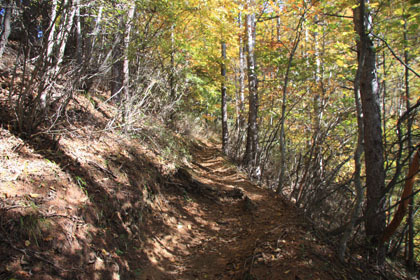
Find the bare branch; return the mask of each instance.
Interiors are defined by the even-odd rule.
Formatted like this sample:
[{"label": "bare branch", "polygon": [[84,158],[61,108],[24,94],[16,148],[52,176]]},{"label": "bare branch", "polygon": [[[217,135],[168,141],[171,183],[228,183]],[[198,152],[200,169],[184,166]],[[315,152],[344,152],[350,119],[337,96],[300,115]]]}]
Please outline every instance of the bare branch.
[{"label": "bare branch", "polygon": [[399,57],[397,55],[391,47],[387,42],[386,40],[380,37],[373,33],[372,32],[372,36],[376,38],[385,44],[385,45],[390,51],[395,58],[403,65],[408,69],[415,75],[420,78],[420,74],[419,74],[408,65]]}]

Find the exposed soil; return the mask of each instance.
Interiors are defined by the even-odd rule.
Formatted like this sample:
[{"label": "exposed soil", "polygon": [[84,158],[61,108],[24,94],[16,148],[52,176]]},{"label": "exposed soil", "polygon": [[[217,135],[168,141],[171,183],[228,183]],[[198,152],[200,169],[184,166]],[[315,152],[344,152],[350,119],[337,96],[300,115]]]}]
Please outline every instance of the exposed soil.
[{"label": "exposed soil", "polygon": [[[336,262],[334,253],[329,247],[316,239],[305,221],[298,215],[298,211],[273,192],[254,185],[222,156],[218,146],[208,142],[203,143],[195,149],[193,165],[189,171],[193,178],[185,181],[199,182],[195,191],[186,192],[184,196],[171,197],[170,202],[181,215],[169,226],[172,230],[168,232],[159,227],[153,229],[153,238],[145,245],[147,257],[151,262],[151,266],[144,270],[140,279],[346,279],[350,272]],[[161,212],[164,217],[169,209]]]}]

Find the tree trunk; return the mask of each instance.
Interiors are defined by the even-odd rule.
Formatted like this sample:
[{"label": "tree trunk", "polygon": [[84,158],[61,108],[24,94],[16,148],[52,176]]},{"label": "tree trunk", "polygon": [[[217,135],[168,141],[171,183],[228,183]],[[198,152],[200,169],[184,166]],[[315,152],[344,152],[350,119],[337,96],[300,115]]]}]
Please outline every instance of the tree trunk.
[{"label": "tree trunk", "polygon": [[354,84],[354,93],[357,119],[358,131],[357,144],[354,156],[355,171],[354,172],[354,183],[356,191],[356,199],[355,203],[350,219],[350,221],[346,228],[340,241],[338,254],[340,261],[344,262],[345,252],[347,247],[347,243],[351,235],[357,219],[359,217],[362,210],[364,193],[363,190],[363,186],[361,180],[361,171],[362,165],[361,158],[363,151],[363,140],[364,132],[362,114],[362,108],[360,98],[360,88],[361,68],[361,64],[359,61]]},{"label": "tree trunk", "polygon": [[80,0],[76,0],[76,4],[75,2],[76,8],[76,37],[77,41],[76,50],[76,61],[78,65],[81,65],[83,61],[83,45],[82,28],[81,24],[80,5]]},{"label": "tree trunk", "polygon": [[[246,16],[246,25],[247,47],[248,75],[249,99],[249,104],[248,125],[246,147],[245,155],[244,160],[244,164],[250,166],[255,166],[256,162],[255,163],[258,146],[258,127],[257,123],[258,109],[258,100],[257,81],[256,66],[254,49],[255,47],[255,27],[256,29],[255,20],[255,15],[252,11],[252,13]],[[253,8],[255,4],[253,0],[248,0],[249,8]]]},{"label": "tree trunk", "polygon": [[[322,155],[323,153],[322,146],[319,140],[321,133],[321,122],[323,117],[324,99],[324,90],[325,92],[323,81],[324,77],[323,68],[323,64],[321,60],[321,52],[324,53],[325,49],[324,48],[325,44],[324,29],[321,34],[322,34],[322,45],[320,48],[319,36],[318,32],[314,32],[313,34],[315,46],[314,45],[315,52],[316,66],[315,77],[316,89],[313,101],[314,114],[313,118],[314,124],[313,137],[313,144],[315,148],[314,154],[314,158],[312,160],[314,165],[313,169],[314,171],[312,176],[315,180],[312,184],[318,185],[323,179],[323,160]],[[317,22],[319,17],[315,16],[314,20]]]},{"label": "tree trunk", "polygon": [[52,3],[51,12],[50,25],[49,27],[50,29],[48,37],[47,55],[47,59],[50,61],[52,61],[52,57],[54,49],[55,41],[55,33],[56,31],[55,24],[57,17],[57,0],[53,0]]},{"label": "tree trunk", "polygon": [[96,16],[95,25],[95,26],[92,32],[91,31],[91,36],[89,36],[88,43],[86,49],[85,57],[89,57],[88,61],[88,65],[92,64],[91,63],[92,57],[91,53],[93,49],[95,49],[97,38],[100,30],[102,19],[103,10],[103,6],[101,5],[98,10],[98,15]]},{"label": "tree trunk", "polygon": [[173,23],[170,28],[170,38],[171,42],[170,51],[170,70],[169,77],[170,95],[171,101],[175,101],[176,99],[175,80],[175,54],[175,43],[174,30],[175,26]]},{"label": "tree trunk", "polygon": [[[56,18],[56,12],[57,6],[53,4],[52,8],[51,25],[52,23],[51,29],[48,40],[47,53],[47,57],[49,57],[54,66],[49,70],[47,76],[48,80],[52,80],[56,79],[62,68],[61,68],[65,55],[65,51],[70,34],[74,19],[76,11],[76,6],[72,0],[67,0],[62,4],[67,8],[62,11],[60,23],[59,28],[60,30],[54,38],[54,26]],[[40,103],[42,110],[48,111],[48,106],[51,102],[51,95],[48,91],[44,90],[40,95]],[[54,52],[54,48],[57,48],[57,52],[55,56],[55,61],[53,58]]]},{"label": "tree trunk", "polygon": [[74,18],[76,11],[76,5],[72,2],[74,1],[70,0],[65,2],[65,5],[69,5],[68,10],[65,14],[63,22],[64,23],[61,27],[59,34],[57,34],[59,46],[58,44],[58,51],[56,59],[57,59],[56,66],[54,73],[56,74],[59,72],[61,64],[63,61],[68,39],[70,35],[71,29],[73,25]]},{"label": "tree trunk", "polygon": [[[285,142],[286,138],[285,133],[285,127],[284,129],[285,123],[286,102],[287,100],[287,91],[286,86],[287,88],[289,74],[290,70],[290,66],[288,66],[286,73],[283,90],[282,104],[281,111],[280,140],[280,171],[277,189],[276,192],[280,194],[283,189],[283,186],[285,174],[285,163],[286,149]],[[291,65],[291,63],[288,64]]]},{"label": "tree trunk", "polygon": [[355,29],[359,37],[357,44],[358,53],[361,70],[360,89],[362,104],[364,131],[365,155],[366,182],[367,190],[367,204],[365,226],[369,249],[369,258],[370,262],[380,265],[384,264],[385,256],[385,249],[380,240],[384,230],[386,221],[385,208],[385,178],[381,124],[381,119],[380,106],[376,68],[376,57],[373,43],[368,30],[372,25],[371,19],[365,5],[365,0],[360,0],[360,5],[354,11],[354,19]]},{"label": "tree trunk", "polygon": [[243,26],[242,21],[242,15],[240,12],[238,18],[239,24],[239,28],[240,32],[239,39],[239,82],[238,80],[239,86],[239,96],[238,109],[239,113],[237,117],[238,131],[238,138],[239,136],[241,131],[244,126],[245,122],[245,119],[243,115],[244,113],[244,107],[245,99],[244,95],[245,89],[245,64],[244,43],[242,29]]},{"label": "tree trunk", "polygon": [[130,97],[130,76],[129,65],[130,67],[129,60],[129,50],[131,37],[131,33],[136,7],[134,2],[129,8],[127,21],[125,27],[124,46],[123,69],[123,82],[122,86],[123,88],[124,98],[123,96],[124,104],[123,121],[128,119],[127,118],[130,110],[129,106],[131,106],[129,101]]},{"label": "tree trunk", "polygon": [[[123,71],[123,55],[124,51],[122,50],[123,38],[123,31],[115,31],[118,33],[115,37],[115,41],[116,43],[113,48],[112,53],[113,62],[111,72],[111,79],[110,83],[111,87],[111,95],[112,99],[116,102],[121,102],[121,98],[123,89],[123,82],[124,78]],[[124,30],[124,20],[122,15],[120,15],[119,24],[119,30]]]},{"label": "tree trunk", "polygon": [[[408,257],[407,264],[409,271],[414,272],[416,268],[415,269],[414,250],[414,219],[413,214],[414,202],[414,198],[412,195],[409,200],[408,213],[407,224],[408,222]],[[408,39],[407,32],[407,21],[405,17],[404,22],[404,32],[403,36],[404,42],[404,61],[406,66],[405,69],[405,91],[406,107],[408,111],[411,107],[410,102],[410,95],[409,72],[408,66],[409,64],[409,55],[407,43]],[[407,121],[407,139],[408,151],[411,155],[413,149],[412,146],[412,126],[413,120],[410,116]]]},{"label": "tree trunk", "polygon": [[9,36],[11,31],[11,16],[13,11],[12,7],[12,3],[9,2],[11,1],[5,1],[5,7],[6,5],[3,23],[3,29],[0,36],[0,59],[1,59],[8,41]]},{"label": "tree trunk", "polygon": [[[387,88],[387,74],[386,53],[387,52],[383,51],[383,60],[382,67],[383,71],[382,90],[383,94],[382,95],[382,123],[383,131],[386,131],[386,125],[387,121],[386,117],[387,113],[386,111],[387,107],[386,108]],[[383,141],[384,147],[387,147],[387,137],[385,132],[383,136]],[[384,158],[385,162],[388,162],[388,155],[389,154],[385,153]]]},{"label": "tree trunk", "polygon": [[222,81],[221,88],[221,96],[222,102],[221,107],[222,121],[222,149],[225,154],[227,154],[228,146],[228,134],[227,113],[227,109],[226,88],[225,82],[226,80],[226,68],[225,64],[226,56],[226,43],[222,41],[221,46],[221,53],[222,57],[221,70]]}]

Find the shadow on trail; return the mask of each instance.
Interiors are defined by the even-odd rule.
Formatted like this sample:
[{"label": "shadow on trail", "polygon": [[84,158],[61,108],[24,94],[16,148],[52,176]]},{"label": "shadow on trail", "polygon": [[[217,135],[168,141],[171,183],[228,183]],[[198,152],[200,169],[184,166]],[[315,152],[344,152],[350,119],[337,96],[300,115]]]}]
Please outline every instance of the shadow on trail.
[{"label": "shadow on trail", "polygon": [[[38,277],[54,277],[54,279],[118,279],[139,279],[145,267],[152,271],[156,279],[172,279],[171,273],[162,268],[171,261],[160,257],[155,264],[150,260],[154,255],[147,255],[148,247],[154,246],[157,232],[169,236],[173,235],[174,228],[166,225],[156,207],[156,200],[162,191],[163,198],[166,179],[162,176],[159,169],[144,155],[137,153],[134,147],[123,147],[130,152],[123,154],[103,154],[102,158],[108,159],[108,166],[104,166],[101,162],[81,161],[74,155],[67,152],[59,142],[46,135],[33,139],[25,140],[26,144],[38,154],[49,161],[57,164],[64,173],[69,175],[72,185],[80,186],[79,196],[86,195],[88,200],[79,203],[69,204],[63,209],[49,211],[48,206],[50,202],[43,198],[30,200],[35,210],[27,213],[26,207],[20,211],[8,211],[6,199],[1,200],[0,236],[3,246],[9,247],[7,256],[2,256],[0,262],[8,267],[11,260],[25,258],[29,266],[36,265],[40,266],[35,274]],[[43,184],[53,186],[61,200],[79,190],[43,180]],[[174,246],[169,251],[174,255],[183,255],[183,250]],[[51,219],[47,228],[39,228],[38,223]],[[20,278],[36,279],[29,271],[27,275],[21,274]],[[127,176],[129,184],[121,182],[119,176]],[[36,239],[31,235],[34,230],[40,231]],[[24,240],[30,240],[32,244],[25,247]],[[20,225],[33,227],[27,230]],[[11,274],[0,270],[0,275],[4,273]],[[183,216],[188,215],[184,210]],[[15,202],[20,198],[13,198]]]}]

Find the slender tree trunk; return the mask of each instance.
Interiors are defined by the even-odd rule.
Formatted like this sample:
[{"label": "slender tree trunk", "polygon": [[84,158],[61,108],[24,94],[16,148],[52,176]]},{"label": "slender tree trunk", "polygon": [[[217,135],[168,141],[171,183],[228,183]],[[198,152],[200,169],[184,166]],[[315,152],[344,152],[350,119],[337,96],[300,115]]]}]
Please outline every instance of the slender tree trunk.
[{"label": "slender tree trunk", "polygon": [[[386,113],[387,115],[386,108],[387,88],[387,74],[386,65],[387,67],[386,60],[386,54],[384,50],[383,55],[383,64],[382,66],[383,72],[382,91],[383,89],[382,104],[382,118],[383,122],[382,123],[383,131],[385,132],[386,130]],[[385,134],[384,132],[383,139],[384,147],[387,147],[387,141],[386,132]],[[387,153],[385,153],[385,159],[384,157],[385,162],[388,162]]]},{"label": "slender tree trunk", "polygon": [[289,82],[291,69],[293,60],[300,41],[302,32],[302,28],[306,13],[306,10],[301,16],[298,23],[296,30],[296,35],[294,39],[292,49],[289,55],[287,69],[284,78],[283,85],[281,114],[280,137],[279,142],[280,140],[280,154],[281,152],[280,167],[278,185],[276,191],[277,193],[281,193],[283,187],[285,175],[285,168],[286,146],[285,123],[286,110],[287,94],[287,89]]},{"label": "slender tree trunk", "polygon": [[97,40],[98,35],[100,30],[101,22],[102,21],[103,5],[99,6],[98,15],[96,16],[95,25],[95,26],[92,32],[91,31],[91,36],[89,37],[89,41],[88,45],[86,49],[86,53],[85,57],[89,57],[89,65],[91,62],[92,56],[90,55],[91,51],[95,48]]},{"label": "slender tree trunk", "polygon": [[78,65],[81,65],[83,60],[83,42],[81,22],[80,7],[80,0],[76,0],[76,4],[75,2],[76,8],[76,37],[77,41],[76,50],[76,60]]},{"label": "slender tree trunk", "polygon": [[58,73],[59,70],[64,57],[65,51],[67,44],[68,38],[69,38],[75,15],[76,11],[76,4],[75,6],[73,2],[74,1],[70,0],[65,2],[65,4],[69,6],[68,8],[68,12],[65,13],[64,22],[64,23],[61,27],[59,34],[57,34],[58,38],[59,45],[58,46],[58,53],[56,59],[57,59],[56,66],[54,73]]},{"label": "slender tree trunk", "polygon": [[239,85],[239,96],[238,109],[239,113],[237,117],[238,119],[238,137],[240,135],[245,123],[244,113],[245,93],[244,95],[245,89],[245,64],[244,43],[242,29],[243,28],[242,19],[242,15],[243,14],[239,13],[238,18],[240,34],[239,37],[239,77],[238,81]]},{"label": "slender tree trunk", "polygon": [[361,64],[359,61],[354,84],[354,89],[355,105],[356,109],[358,130],[357,143],[354,156],[355,171],[354,172],[354,183],[356,191],[356,199],[355,203],[350,219],[350,221],[346,228],[340,241],[339,248],[339,253],[338,253],[340,261],[344,261],[347,243],[353,231],[357,218],[359,217],[362,210],[364,194],[363,189],[361,178],[361,173],[362,165],[361,158],[363,151],[363,138],[364,134],[362,114],[362,108],[360,98],[360,90],[361,68]]},{"label": "slender tree trunk", "polygon": [[222,41],[221,44],[221,53],[222,57],[221,70],[222,81],[221,88],[221,96],[222,102],[221,107],[222,121],[222,149],[225,154],[227,154],[228,148],[228,143],[229,139],[228,138],[227,109],[226,83],[225,85],[226,78],[226,68],[225,64],[226,56],[226,43]]},{"label": "slender tree trunk", "polygon": [[171,101],[175,101],[176,100],[175,81],[175,45],[174,28],[174,24],[172,24],[170,30],[170,38],[171,42],[170,51],[170,70],[169,77],[170,95]]},{"label": "slender tree trunk", "polygon": [[[290,66],[288,66],[286,73],[285,82],[284,80],[285,87],[283,87],[283,95],[282,100],[281,115],[280,136],[280,171],[278,184],[276,192],[280,194],[283,189],[285,173],[285,164],[286,148],[285,139],[286,141],[285,128],[285,117],[286,109],[287,93],[287,89],[286,89],[288,82],[288,78],[290,70]],[[288,64],[291,65],[291,63]]]},{"label": "slender tree trunk", "polygon": [[5,1],[4,5],[6,6],[5,11],[3,23],[3,29],[0,36],[0,59],[1,59],[8,41],[9,36],[11,31],[11,16],[13,12],[12,5],[13,4],[9,1]]},{"label": "slender tree trunk", "polygon": [[[113,65],[112,63],[111,76],[112,76],[110,84],[111,86],[111,94],[112,98],[116,103],[121,102],[121,98],[123,89],[123,82],[124,78],[123,71],[123,54],[124,52],[121,45],[125,42],[123,42],[124,38],[123,31],[117,31],[117,35],[115,37],[116,44],[114,46],[112,51]],[[122,15],[120,15],[119,24],[119,30],[124,30],[124,20]]]},{"label": "slender tree trunk", "polygon": [[238,13],[239,37],[239,52],[238,73],[236,81],[236,98],[235,102],[236,108],[236,121],[235,125],[236,129],[236,142],[233,147],[234,156],[238,160],[241,156],[241,151],[243,143],[243,139],[245,134],[244,126],[245,128],[245,66],[245,48],[243,26],[243,16],[241,12]]},{"label": "slender tree trunk", "polygon": [[[258,126],[257,122],[258,110],[258,98],[257,81],[256,66],[254,49],[255,47],[255,27],[256,29],[255,20],[255,16],[254,11],[246,16],[246,25],[247,47],[248,75],[249,101],[248,127],[247,134],[246,148],[244,160],[244,164],[250,166],[255,166],[256,162],[256,158],[258,147]],[[255,2],[252,0],[248,0],[248,4],[250,8],[254,8]]]},{"label": "slender tree trunk", "polygon": [[365,156],[366,179],[367,193],[367,204],[365,226],[369,249],[369,258],[370,262],[382,265],[385,259],[385,248],[380,241],[382,235],[385,228],[386,217],[385,212],[385,178],[381,124],[381,119],[380,106],[376,68],[376,57],[372,39],[369,33],[369,29],[372,25],[371,19],[365,5],[365,0],[360,0],[360,5],[354,11],[354,17],[355,29],[359,37],[357,44],[358,48],[359,61],[361,69],[360,91],[362,103],[364,130]]},{"label": "slender tree trunk", "polygon": [[123,95],[124,105],[123,120],[127,119],[130,108],[127,106],[131,106],[129,101],[130,97],[130,74],[129,67],[130,65],[129,54],[132,28],[136,7],[134,2],[129,8],[127,21],[125,25],[124,47],[123,68],[123,84],[122,84],[124,96]]},{"label": "slender tree trunk", "polygon": [[[84,59],[83,68],[84,66],[83,73],[87,74],[84,87],[86,91],[91,87],[96,76],[91,74],[96,73],[103,71],[102,70],[99,63],[106,64],[108,59],[107,55],[103,61],[101,61],[101,54],[97,55],[93,55],[92,50],[94,50],[98,41],[100,37],[98,36],[100,31],[102,22],[103,6],[99,3],[98,12],[96,16],[95,15],[94,25],[89,33],[89,31],[86,32],[90,34],[87,36],[84,51]],[[109,52],[109,58],[112,54],[112,51]]]},{"label": "slender tree trunk", "polygon": [[[312,160],[314,165],[312,177],[314,178],[313,184],[318,185],[322,180],[323,169],[322,154],[322,143],[319,143],[319,138],[321,134],[321,122],[323,115],[323,101],[324,97],[323,80],[323,74],[321,62],[321,51],[318,32],[314,32],[313,35],[314,39],[315,59],[316,63],[315,80],[316,85],[315,90],[313,101],[314,114],[313,117],[313,126],[314,126],[312,138],[313,144],[315,148],[314,154],[314,158]],[[314,19],[316,23],[318,21],[317,16],[316,15]],[[322,38],[324,39],[324,35]]]},{"label": "slender tree trunk", "polygon": [[[314,32],[313,34],[314,40],[315,57],[316,65],[315,76],[316,90],[314,94],[313,102],[314,110],[314,118],[313,116],[314,124],[314,141],[316,141],[317,135],[319,133],[320,127],[321,112],[320,111],[320,93],[321,85],[320,87],[321,75],[321,65],[319,41],[318,36],[318,32]],[[317,21],[317,16],[315,16],[315,21]]]},{"label": "slender tree trunk", "polygon": [[[280,131],[280,140],[279,138],[280,144],[280,156],[281,154],[280,162],[280,170],[277,189],[276,188],[276,193],[280,193],[282,191],[285,171],[285,152],[286,154],[285,145],[285,131],[284,126],[285,120],[286,102],[287,98],[286,97],[286,93],[283,88],[282,106],[281,109]],[[281,31],[280,33],[281,23],[280,17],[279,14],[276,20],[276,31],[277,43],[281,43]],[[285,75],[288,77],[288,74]]]},{"label": "slender tree trunk", "polygon": [[48,38],[47,55],[47,59],[52,60],[53,50],[54,52],[55,38],[55,33],[56,31],[55,24],[57,16],[57,0],[53,0],[52,3],[51,11],[50,30]]},{"label": "slender tree trunk", "polygon": [[[48,71],[47,80],[52,80],[56,78],[62,68],[61,67],[64,59],[65,51],[75,16],[76,10],[76,6],[73,2],[73,0],[67,0],[62,4],[67,8],[62,11],[62,19],[60,20],[59,31],[54,38],[50,35],[55,34],[53,25],[50,33],[49,38],[47,50],[47,56],[48,58],[48,53],[51,49],[50,57],[50,61],[53,62],[54,49],[56,46],[57,50],[55,57],[54,66]],[[46,115],[48,112],[48,106],[51,101],[51,93],[44,89],[40,96],[40,105],[43,111],[44,109]],[[51,24],[55,24],[55,18],[57,6],[53,5],[52,10]],[[49,81],[45,82],[49,84]]]},{"label": "slender tree trunk", "polygon": [[[414,202],[414,198],[412,195],[409,200],[408,213],[407,224],[408,222],[408,257],[407,264],[409,271],[414,272],[416,268],[415,269],[414,250],[414,219],[413,214]],[[407,43],[408,39],[407,34],[407,22],[405,18],[404,25],[404,61],[406,66],[405,69],[405,91],[406,107],[408,111],[411,107],[410,102],[410,93],[409,74],[409,70],[407,66],[409,65],[409,53]],[[413,151],[412,142],[412,126],[413,120],[410,116],[407,121],[407,139],[408,151],[410,155]]]}]

